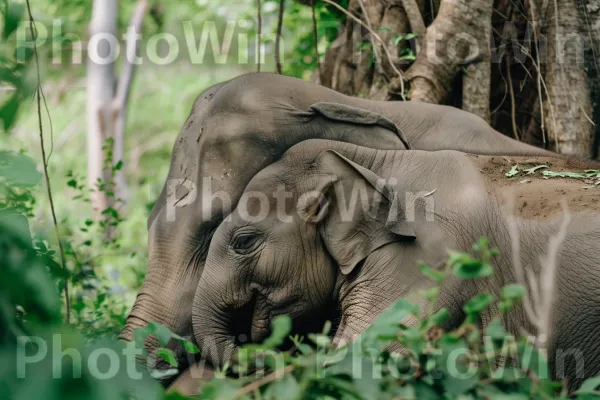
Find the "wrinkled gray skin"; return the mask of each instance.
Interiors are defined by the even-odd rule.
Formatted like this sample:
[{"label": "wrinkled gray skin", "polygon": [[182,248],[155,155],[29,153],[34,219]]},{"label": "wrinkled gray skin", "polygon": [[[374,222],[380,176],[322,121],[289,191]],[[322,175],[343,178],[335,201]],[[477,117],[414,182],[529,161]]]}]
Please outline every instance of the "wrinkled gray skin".
[{"label": "wrinkled gray skin", "polygon": [[[120,338],[132,341],[134,329],[153,321],[160,323],[182,336],[192,336],[191,305],[203,267],[212,234],[229,210],[218,200],[211,202],[203,193],[208,186],[202,177],[210,178],[212,192],[221,191],[229,195],[233,208],[250,179],[261,169],[278,160],[285,151],[298,142],[313,138],[332,139],[381,149],[405,149],[399,131],[403,132],[413,148],[426,150],[453,149],[485,154],[550,154],[544,151],[513,140],[493,130],[481,119],[471,114],[450,107],[408,102],[379,102],[345,96],[329,89],[296,79],[272,74],[249,74],[209,88],[196,101],[189,117],[175,143],[169,174],[163,190],[148,220],[149,238],[149,264],[146,277]],[[167,221],[169,198],[178,200],[174,220]],[[187,365],[181,347],[173,347],[181,366]],[[168,367],[152,357],[149,365],[155,368]],[[151,355],[158,345],[155,340],[146,343]],[[195,184],[197,197],[187,193],[190,183]],[[172,184],[177,179],[184,183],[175,190]]]},{"label": "wrinkled gray skin", "polygon": [[[248,185],[246,192],[269,194],[270,208],[260,208],[258,202],[243,196],[238,206],[215,232],[194,300],[192,320],[197,343],[202,345],[208,338],[215,346],[206,355],[218,366],[237,349],[232,336],[245,331],[250,332],[253,341],[262,340],[268,333],[270,322],[275,315],[289,314],[296,320],[309,317],[333,303],[341,309],[341,320],[335,340],[348,342],[370,325],[377,315],[396,300],[416,291],[431,287],[432,282],[421,274],[417,261],[422,260],[433,266],[443,265],[449,250],[469,251],[473,242],[483,235],[488,236],[491,247],[497,247],[502,255],[496,262],[495,274],[489,278],[467,281],[451,280],[443,286],[438,304],[448,309],[454,317],[447,327],[456,327],[463,318],[462,307],[465,301],[482,292],[498,294],[501,288],[516,281],[511,263],[511,244],[507,226],[507,209],[501,206],[505,191],[484,178],[476,157],[453,151],[439,152],[378,150],[332,141],[310,140],[294,146],[282,159],[259,172]],[[579,349],[585,357],[584,372],[576,375],[574,357],[566,357],[564,369],[572,385],[577,385],[581,377],[600,373],[600,321],[600,247],[600,215],[576,209],[565,240],[558,252],[556,299],[552,312],[551,365],[557,350]],[[539,273],[539,256],[546,254],[549,238],[556,233],[562,219],[558,216],[540,220],[516,218],[520,234],[521,261],[525,267]],[[534,332],[519,308],[508,315],[505,324],[515,334],[520,326]],[[351,205],[352,191],[362,188],[372,206],[379,197],[379,206],[362,208],[360,199]],[[285,203],[286,214],[271,194],[283,185],[291,194]],[[239,327],[240,318],[232,321],[237,309],[248,313],[249,326]],[[410,194],[425,196],[417,202],[405,201]],[[493,315],[493,310],[482,315],[483,326]],[[427,202],[433,201],[433,214],[426,214]],[[379,183],[381,178],[388,180],[386,186]],[[263,218],[251,219],[261,213]]]}]

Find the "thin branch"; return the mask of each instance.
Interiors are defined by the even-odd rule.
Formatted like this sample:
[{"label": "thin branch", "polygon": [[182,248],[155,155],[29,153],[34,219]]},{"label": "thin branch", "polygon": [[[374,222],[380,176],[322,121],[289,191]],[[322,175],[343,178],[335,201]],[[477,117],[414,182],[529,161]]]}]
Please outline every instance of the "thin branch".
[{"label": "thin branch", "polygon": [[[371,44],[375,58],[376,64],[378,66],[378,70],[381,70],[381,65],[382,61],[377,44],[375,41],[373,36],[371,34],[370,38]],[[360,6],[363,14],[364,18],[369,30],[372,31],[372,24],[369,17],[368,12],[363,0],[358,0]],[[385,44],[382,45],[385,46]]]},{"label": "thin branch", "polygon": [[518,129],[516,121],[516,102],[514,89],[512,79],[511,69],[510,62],[510,58],[507,54],[506,61],[507,77],[509,89],[511,100],[511,116],[513,132],[516,140],[520,140]]},{"label": "thin branch", "polygon": [[70,323],[70,303],[67,270],[65,254],[59,230],[52,194],[51,186],[48,171],[48,166],[44,143],[43,126],[41,112],[41,102],[42,96],[41,77],[39,65],[39,56],[37,50],[37,36],[34,19],[32,13],[29,0],[26,0],[27,9],[30,21],[30,29],[34,45],[33,50],[35,59],[37,78],[37,87],[36,91],[37,97],[37,109],[39,128],[40,143],[42,156],[42,160],[47,190],[55,232],[57,238],[61,259],[62,268],[64,273],[64,289],[66,313],[66,322]]},{"label": "thin branch", "polygon": [[279,10],[277,30],[276,38],[275,49],[276,69],[278,74],[282,74],[281,60],[280,49],[281,36],[283,24],[284,9],[285,5],[285,0],[280,0],[280,5]]},{"label": "thin branch", "polygon": [[316,16],[315,4],[315,0],[311,0],[312,17],[313,27],[313,31],[314,47],[317,66],[317,70],[319,74],[319,81],[320,83],[321,72],[321,68],[320,57],[318,47],[318,26]]},{"label": "thin branch", "polygon": [[508,95],[508,83],[506,77],[504,76],[503,69],[501,65],[498,65],[498,71],[504,83],[504,91],[503,98],[495,109],[491,111],[490,116],[493,116],[503,106],[506,99]]},{"label": "thin branch", "polygon": [[261,61],[262,39],[262,9],[261,0],[257,0],[257,38],[258,48],[257,53],[258,51],[257,60],[257,72],[260,72],[261,68]]},{"label": "thin branch", "polygon": [[338,4],[330,0],[321,0],[333,6],[362,26],[378,41],[382,44],[382,48],[383,48],[390,65],[399,78],[401,91],[400,93],[403,100],[406,100],[404,93],[404,87],[405,87],[403,75],[397,68],[393,62],[392,56],[386,46],[384,41],[380,38],[378,34],[371,29],[363,22],[358,18],[349,12]]},{"label": "thin branch", "polygon": [[47,103],[46,97],[40,83],[40,91],[47,116],[49,122],[50,130],[50,150],[47,156],[46,163],[49,163],[49,161],[53,152],[54,148],[54,132],[52,119]]},{"label": "thin branch", "polygon": [[127,102],[129,95],[133,76],[135,68],[135,63],[134,61],[137,56],[138,40],[137,41],[138,30],[140,32],[146,10],[148,5],[147,0],[138,0],[127,34],[126,43],[126,56],[122,73],[118,83],[116,94],[113,103],[113,109],[122,109]]},{"label": "thin branch", "polygon": [[[545,92],[548,99],[548,104],[550,111],[550,116],[552,119],[553,126],[556,131],[556,121],[554,107],[552,102],[549,96],[549,91],[544,79],[542,78],[542,74],[539,62],[539,53],[538,56],[538,63],[523,45],[519,45],[523,54],[527,56],[532,60],[532,64],[536,70],[538,77],[538,84],[542,84],[538,88],[541,107],[542,126],[542,130],[544,133],[544,122],[543,105],[541,91],[542,86]],[[545,134],[544,135],[544,143],[546,143]]]},{"label": "thin branch", "polygon": [[[402,5],[404,9],[408,19],[411,29],[411,31],[417,35],[416,40],[418,44],[419,48],[421,48],[426,32],[426,26],[422,15],[419,7],[416,0],[402,0]],[[432,14],[433,12],[433,6],[432,8]]]},{"label": "thin branch", "polygon": [[286,374],[290,373],[294,371],[296,367],[293,363],[280,370],[275,371],[251,383],[236,391],[233,398],[239,398],[254,392],[254,391],[267,384],[275,381],[279,379]]}]

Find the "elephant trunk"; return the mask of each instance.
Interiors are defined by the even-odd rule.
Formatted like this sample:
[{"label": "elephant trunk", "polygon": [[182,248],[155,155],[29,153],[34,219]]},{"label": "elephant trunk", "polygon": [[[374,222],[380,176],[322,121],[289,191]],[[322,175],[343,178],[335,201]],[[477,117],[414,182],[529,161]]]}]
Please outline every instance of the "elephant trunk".
[{"label": "elephant trunk", "polygon": [[192,317],[192,321],[194,328],[194,335],[203,356],[215,367],[222,367],[228,360],[232,359],[238,348],[234,334],[232,334],[231,327],[233,322],[231,314],[212,305],[206,301],[202,301],[194,303],[194,311]]},{"label": "elephant trunk", "polygon": [[[138,294],[133,307],[118,338],[129,342],[135,340],[135,331],[154,322],[164,326],[173,332],[185,338],[193,339],[191,321],[191,306],[196,286],[191,282],[188,286],[177,283],[183,281],[193,281],[194,277],[190,276],[182,278],[167,272],[169,265],[161,265],[151,262],[149,266],[147,277]],[[156,337],[151,335],[146,339],[144,346],[147,351],[148,357],[138,358],[139,362],[150,369],[168,369],[172,367],[164,362],[161,358],[156,356],[156,351],[161,347]],[[180,370],[185,369],[190,362],[184,348],[179,342],[171,341],[167,346],[175,356]]]},{"label": "elephant trunk", "polygon": [[[203,356],[215,367],[221,367],[227,361],[232,359],[239,348],[239,344],[249,340],[252,314],[254,308],[252,292],[243,288],[241,282],[245,281],[240,277],[233,279],[223,276],[223,268],[216,268],[221,274],[213,275],[209,266],[204,271],[199,283],[194,300],[192,312],[192,321],[194,336]],[[229,298],[224,298],[230,294],[234,294]]]}]

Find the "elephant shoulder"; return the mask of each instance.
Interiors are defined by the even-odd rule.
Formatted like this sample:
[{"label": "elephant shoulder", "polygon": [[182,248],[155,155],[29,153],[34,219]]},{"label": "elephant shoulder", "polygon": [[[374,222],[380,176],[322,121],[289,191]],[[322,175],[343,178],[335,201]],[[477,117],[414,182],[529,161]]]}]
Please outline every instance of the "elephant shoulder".
[{"label": "elephant shoulder", "polygon": [[268,111],[272,110],[276,104],[292,100],[297,96],[302,96],[302,90],[307,83],[296,78],[288,77],[270,73],[252,73],[239,76],[223,84],[216,96],[214,98],[211,107],[214,112],[235,112],[245,114]]},{"label": "elephant shoulder", "polygon": [[195,113],[209,104],[212,100],[215,95],[227,82],[220,82],[204,90],[195,100],[192,107],[191,114]]}]

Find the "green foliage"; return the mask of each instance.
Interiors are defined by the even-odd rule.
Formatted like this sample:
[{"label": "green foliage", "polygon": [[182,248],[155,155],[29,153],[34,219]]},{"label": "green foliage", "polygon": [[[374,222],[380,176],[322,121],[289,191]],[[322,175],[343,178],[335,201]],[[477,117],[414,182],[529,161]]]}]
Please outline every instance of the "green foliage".
[{"label": "green foliage", "polygon": [[[157,399],[161,397],[161,389],[148,375],[138,371],[139,376],[134,379],[129,375],[109,372],[120,365],[133,364],[133,358],[127,360],[123,346],[113,341],[95,340],[92,345],[82,335],[63,323],[60,300],[55,278],[58,266],[53,259],[54,254],[43,241],[33,242],[27,217],[21,212],[24,208],[17,207],[9,208],[3,207],[0,211],[0,312],[0,354],[4,367],[0,371],[0,399],[38,399],[43,392],[44,399],[109,399],[122,398],[129,394],[141,399]],[[14,154],[4,154],[0,177],[10,190],[9,194],[18,189],[20,184],[33,185],[36,175],[33,160],[24,155]],[[114,356],[101,362],[95,355],[100,352]],[[69,355],[62,356],[67,350]]]},{"label": "green foliage", "polygon": [[559,178],[564,178],[577,179],[596,185],[600,185],[600,170],[593,169],[582,171],[553,171],[549,169],[550,167],[546,165],[537,165],[527,169],[520,169],[518,165],[513,165],[509,171],[504,174],[509,178],[524,174],[527,175],[532,175],[540,171],[541,175],[544,179]]},{"label": "green foliage", "polygon": [[[517,285],[509,285],[503,288],[497,300],[490,294],[479,294],[464,304],[465,320],[456,330],[445,332],[440,327],[451,317],[447,309],[439,308],[433,313],[431,307],[422,308],[405,299],[399,300],[382,313],[370,327],[352,344],[333,350],[328,334],[330,325],[326,326],[322,333],[309,335],[309,344],[296,337],[291,338],[297,351],[293,353],[276,351],[274,345],[280,344],[290,325],[289,317],[279,317],[273,321],[272,336],[262,344],[249,344],[241,347],[236,363],[227,367],[237,378],[220,375],[203,386],[203,391],[196,399],[215,398],[232,398],[234,393],[240,398],[273,399],[416,399],[426,398],[469,399],[509,398],[514,399],[544,399],[565,398],[566,389],[564,383],[550,381],[546,357],[523,337],[514,337],[503,328],[504,315],[524,296],[524,288]],[[421,264],[424,275],[432,281],[432,289],[424,292],[430,305],[435,305],[439,291],[450,271],[457,272],[465,279],[481,279],[489,276],[487,268],[497,251],[489,250],[487,239],[483,238],[473,246],[476,257],[463,253],[450,253],[445,272]],[[479,317],[496,300],[505,306],[498,316],[488,323],[485,331],[481,332],[477,324]],[[598,377],[586,381],[575,395],[581,399],[600,398]],[[404,349],[401,353],[390,352],[389,348]]]},{"label": "green foliage", "polygon": [[19,50],[15,32],[18,26],[26,20],[24,4],[13,1],[3,0],[0,4],[0,12],[2,16],[2,35],[0,43],[0,83],[10,95],[3,97],[0,101],[0,118],[4,130],[9,131],[13,126],[22,105],[33,92],[35,85],[31,80],[33,52]]}]

